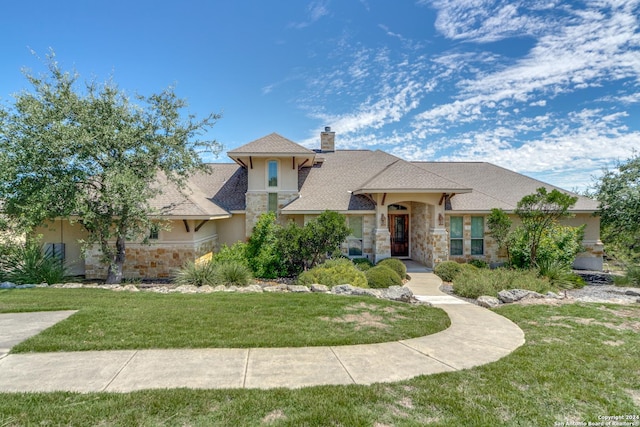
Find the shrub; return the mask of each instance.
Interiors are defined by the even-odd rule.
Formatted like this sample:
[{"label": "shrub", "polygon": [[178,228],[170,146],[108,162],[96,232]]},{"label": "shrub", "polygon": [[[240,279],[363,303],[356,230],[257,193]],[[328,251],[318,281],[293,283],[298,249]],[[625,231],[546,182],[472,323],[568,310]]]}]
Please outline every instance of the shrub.
[{"label": "shrub", "polygon": [[401,279],[406,279],[406,266],[401,260],[393,258],[387,258],[380,261],[377,265],[383,265],[388,267],[397,273]]},{"label": "shrub", "polygon": [[254,228],[246,248],[246,254],[250,268],[257,277],[264,278],[275,278],[280,276],[284,269],[283,261],[277,249],[277,234],[281,228],[276,222],[275,212],[261,214]]},{"label": "shrub", "polygon": [[453,282],[457,275],[461,272],[462,268],[460,264],[454,261],[445,261],[435,266],[434,273],[444,281],[447,282]]},{"label": "shrub", "polygon": [[480,269],[484,269],[489,268],[489,264],[486,261],[478,259],[472,259],[468,261],[468,264]]},{"label": "shrub", "polygon": [[402,280],[395,270],[393,270],[384,264],[379,264],[376,266],[371,268],[365,272],[366,279],[370,288],[387,288],[391,286],[402,286]]},{"label": "shrub", "polygon": [[349,259],[337,259],[335,260],[329,260],[301,274],[298,278],[297,282],[302,285],[321,284],[331,287],[343,284],[350,284],[353,286],[367,288],[367,280],[364,273],[356,268],[356,266]]},{"label": "shrub", "polygon": [[236,262],[244,265],[248,267],[249,266],[247,256],[247,244],[243,242],[237,242],[231,246],[224,244],[223,245],[218,252],[214,254],[212,259],[214,263],[218,264],[222,264],[230,262]]},{"label": "shrub", "polygon": [[217,283],[217,271],[216,264],[212,262],[208,262],[196,264],[192,261],[188,261],[177,271],[174,278],[174,282],[179,285],[191,285],[195,286],[214,285]]},{"label": "shrub", "polygon": [[636,265],[632,265],[627,267],[626,271],[624,276],[614,276],[614,283],[619,286],[623,286],[640,287],[640,266]]},{"label": "shrub", "polygon": [[569,265],[559,261],[546,259],[538,261],[538,272],[540,276],[548,279],[551,285],[559,289],[571,289],[584,287],[586,283],[581,277],[573,273]]},{"label": "shrub", "polygon": [[366,271],[374,266],[374,264],[367,258],[353,258],[352,261],[358,269],[362,271]]},{"label": "shrub", "polygon": [[68,275],[66,267],[62,261],[52,253],[48,253],[43,250],[43,246],[34,240],[29,240],[23,245],[16,245],[11,248],[6,248],[4,255],[0,264],[4,279],[17,284],[35,284],[42,283],[53,284],[63,282]]},{"label": "shrub", "polygon": [[[553,260],[569,265],[573,263],[577,254],[583,250],[582,243],[584,232],[584,226],[580,227],[570,227],[554,224],[545,229],[541,236],[537,249],[536,260],[536,264],[547,262]],[[533,267],[531,260],[531,247],[530,239],[523,228],[518,228],[511,234],[510,251],[511,258],[510,261],[513,266],[520,268],[529,268]]]},{"label": "shrub", "polygon": [[522,289],[534,291],[540,293],[545,293],[551,290],[552,288],[548,280],[539,277],[536,271],[532,270],[516,270],[499,268],[494,270],[482,269],[463,269],[453,281],[453,285],[454,293],[463,297],[472,298],[476,298],[482,295],[497,296],[498,292],[502,290],[515,289]]},{"label": "shrub", "polygon": [[232,285],[239,286],[246,286],[250,284],[252,280],[252,276],[251,271],[247,265],[237,261],[226,261],[228,262],[214,264],[215,274],[214,276],[216,284]]}]

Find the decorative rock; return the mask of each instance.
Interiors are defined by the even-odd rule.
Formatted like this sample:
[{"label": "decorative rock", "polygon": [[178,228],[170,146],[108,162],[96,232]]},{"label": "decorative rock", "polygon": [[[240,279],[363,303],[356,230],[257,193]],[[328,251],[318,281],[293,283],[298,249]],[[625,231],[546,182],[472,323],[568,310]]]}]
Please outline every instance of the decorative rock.
[{"label": "decorative rock", "polygon": [[328,286],[320,284],[312,284],[311,286],[311,290],[312,292],[323,293],[329,292],[329,290]]},{"label": "decorative rock", "polygon": [[61,284],[57,284],[53,285],[53,287],[58,288],[71,289],[75,289],[82,288],[85,286],[81,283],[65,283]]},{"label": "decorative rock", "polygon": [[286,291],[286,285],[285,287],[278,285],[276,286],[267,286],[263,288],[262,287],[263,292],[271,293],[278,292],[282,292]]},{"label": "decorative rock", "polygon": [[521,300],[521,299],[534,297],[535,298],[543,298],[544,296],[536,292],[531,291],[527,290],[517,289],[513,289],[511,290],[503,290],[498,293],[498,299],[504,303],[511,303],[516,302]]},{"label": "decorative rock", "polygon": [[344,285],[339,285],[335,286],[331,289],[331,293],[333,294],[340,295],[350,295],[353,291],[354,287],[352,285],[348,284],[342,284]]},{"label": "decorative rock", "polygon": [[209,285],[202,285],[204,286],[200,286],[197,290],[197,293],[212,293],[214,290],[214,288]]},{"label": "decorative rock", "polygon": [[181,285],[171,290],[171,292],[176,293],[182,293],[189,294],[196,293],[198,292],[198,288],[196,286],[192,285]]},{"label": "decorative rock", "polygon": [[288,285],[287,287],[288,291],[292,292],[293,293],[306,293],[310,292],[310,290],[307,286],[299,285]]},{"label": "decorative rock", "polygon": [[631,290],[627,290],[625,293],[625,295],[634,296],[639,296],[640,298],[640,292],[638,291]]},{"label": "decorative rock", "polygon": [[123,288],[124,291],[135,292],[139,292],[139,289],[135,286],[131,284],[127,284],[129,285],[125,285]]},{"label": "decorative rock", "polygon": [[22,285],[16,285],[15,288],[18,289],[23,289],[34,288],[37,286],[34,284],[26,284]]},{"label": "decorative rock", "polygon": [[382,291],[383,298],[398,301],[406,302],[410,302],[413,297],[413,293],[409,288],[401,286],[392,286]]},{"label": "decorative rock", "polygon": [[551,292],[547,292],[545,295],[546,298],[558,299],[562,299],[564,298],[560,295],[556,293],[549,291]]},{"label": "decorative rock", "polygon": [[224,292],[228,289],[223,285],[219,285],[214,288],[213,287],[213,292]]},{"label": "decorative rock", "polygon": [[0,289],[12,289],[16,287],[17,286],[13,283],[9,282],[4,282],[0,283]]},{"label": "decorative rock", "polygon": [[238,291],[238,287],[234,286],[230,286],[225,289],[226,292],[234,292]]},{"label": "decorative rock", "polygon": [[351,291],[351,295],[360,296],[370,296],[378,299],[383,298],[383,291],[379,289],[370,289],[364,288],[354,287],[352,293]]},{"label": "decorative rock", "polygon": [[263,291],[262,287],[258,285],[251,285],[244,287],[240,287],[238,288],[238,292],[243,293],[262,293]]},{"label": "decorative rock", "polygon": [[479,306],[487,308],[494,308],[500,305],[501,303],[499,299],[491,296],[481,296],[477,298],[477,302]]}]

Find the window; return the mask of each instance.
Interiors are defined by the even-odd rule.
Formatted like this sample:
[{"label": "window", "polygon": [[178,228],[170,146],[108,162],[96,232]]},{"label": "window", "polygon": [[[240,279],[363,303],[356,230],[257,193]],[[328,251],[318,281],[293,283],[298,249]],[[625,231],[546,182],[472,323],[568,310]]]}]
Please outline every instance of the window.
[{"label": "window", "polygon": [[484,255],[484,217],[471,217],[471,255]]},{"label": "window", "polygon": [[463,255],[463,217],[452,216],[450,219],[450,255]]},{"label": "window", "polygon": [[269,160],[268,163],[268,170],[267,183],[268,187],[278,187],[278,162],[275,160]]},{"label": "window", "polygon": [[150,240],[158,240],[159,238],[159,228],[158,224],[153,223],[150,228],[149,237]]},{"label": "window", "polygon": [[351,230],[351,235],[347,238],[348,248],[348,256],[362,256],[363,252],[363,216],[348,216],[348,225]]},{"label": "window", "polygon": [[268,211],[271,212],[277,212],[278,204],[278,194],[276,193],[268,193]]}]

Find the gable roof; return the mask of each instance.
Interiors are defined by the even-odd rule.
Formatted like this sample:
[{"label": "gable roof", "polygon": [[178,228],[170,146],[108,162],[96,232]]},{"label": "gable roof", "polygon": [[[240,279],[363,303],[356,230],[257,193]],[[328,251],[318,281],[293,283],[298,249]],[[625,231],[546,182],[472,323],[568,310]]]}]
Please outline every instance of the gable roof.
[{"label": "gable roof", "polygon": [[500,208],[506,211],[513,211],[516,207],[518,202],[526,195],[535,193],[539,187],[544,187],[550,190],[556,189],[562,192],[578,196],[578,201],[571,211],[578,212],[592,212],[598,210],[598,202],[589,198],[571,193],[565,190],[521,174],[490,163],[482,162],[411,162],[421,168],[455,180],[474,189],[469,194],[456,194],[451,200],[451,211],[489,211],[493,208]]},{"label": "gable roof", "polygon": [[253,141],[228,152],[228,154],[232,159],[239,156],[256,155],[266,155],[270,156],[285,155],[289,156],[293,155],[306,156],[315,155],[315,152],[304,147],[276,133],[272,133],[268,135]]},{"label": "gable roof", "polygon": [[467,192],[469,188],[382,151],[358,150],[339,150],[329,153],[323,153],[324,162],[299,172],[299,187],[300,197],[282,209],[284,213],[331,210],[339,211],[374,210],[376,204],[363,194],[379,192],[400,193],[431,192]]}]

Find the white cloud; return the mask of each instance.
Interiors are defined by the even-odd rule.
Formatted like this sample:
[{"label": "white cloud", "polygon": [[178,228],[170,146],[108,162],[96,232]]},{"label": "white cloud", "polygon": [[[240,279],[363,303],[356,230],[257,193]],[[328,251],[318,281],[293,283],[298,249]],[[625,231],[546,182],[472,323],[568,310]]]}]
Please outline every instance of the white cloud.
[{"label": "white cloud", "polygon": [[297,29],[302,29],[307,27],[311,25],[325,16],[329,14],[328,1],[317,0],[310,2],[307,6],[307,20],[299,22],[291,23],[290,22],[289,27]]}]

